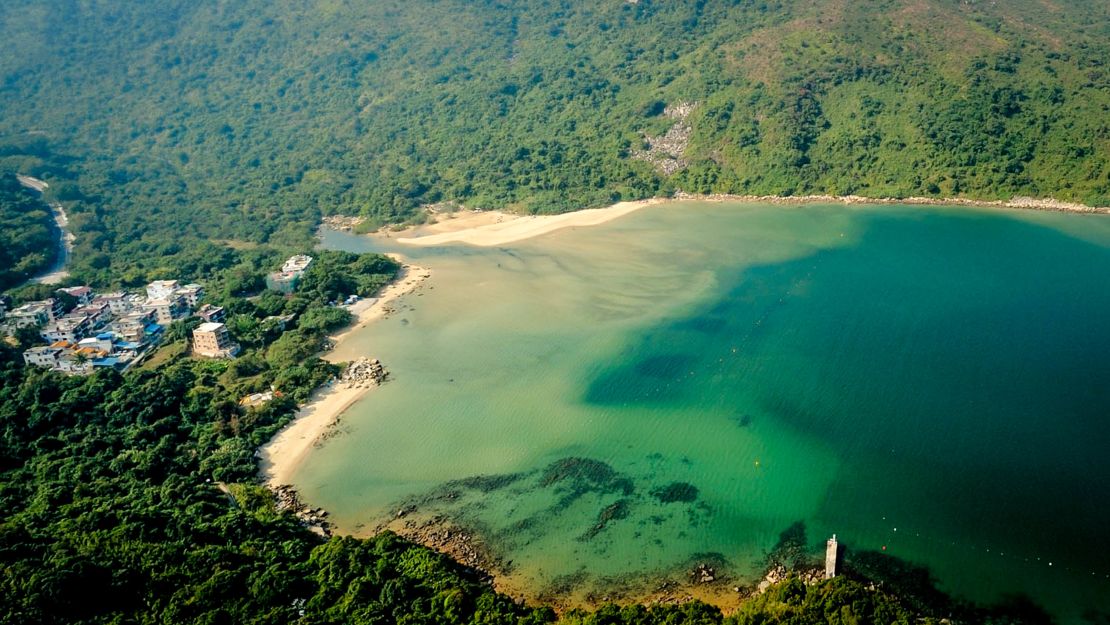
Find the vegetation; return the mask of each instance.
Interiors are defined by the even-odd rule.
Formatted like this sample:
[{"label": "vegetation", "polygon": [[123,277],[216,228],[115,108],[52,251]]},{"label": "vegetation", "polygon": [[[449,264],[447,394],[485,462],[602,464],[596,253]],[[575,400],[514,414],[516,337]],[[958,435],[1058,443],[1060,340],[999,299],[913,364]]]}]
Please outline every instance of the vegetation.
[{"label": "vegetation", "polygon": [[[1110,5],[1094,0],[975,2],[948,0],[865,0],[592,3],[415,1],[297,3],[253,0],[210,6],[179,0],[138,3],[66,3],[26,0],[0,5],[0,166],[52,180],[54,197],[72,205],[82,275],[109,268],[129,282],[165,262],[190,264],[218,251],[196,241],[304,246],[322,214],[363,214],[371,225],[419,220],[421,204],[452,199],[475,207],[551,213],[673,191],[778,194],[825,193],[997,197],[1031,195],[1110,205]],[[686,169],[665,176],[634,156],[648,136],[662,136],[676,120],[662,114],[667,104],[694,102]]]},{"label": "vegetation", "polygon": [[[255,450],[336,367],[316,358],[325,334],[350,320],[329,302],[347,294],[369,295],[393,275],[397,266],[383,257],[322,253],[292,298],[263,290],[263,275],[290,253],[306,250],[321,215],[362,214],[370,225],[419,221],[421,204],[443,201],[537,213],[557,212],[675,191],[792,194],[817,192],[995,198],[1021,194],[1110,205],[1110,5],[1094,0],[975,2],[948,0],[621,2],[597,3],[414,1],[70,2],[23,0],[0,5],[0,289],[15,285],[50,263],[54,240],[45,205],[13,183],[15,171],[49,180],[48,198],[66,206],[75,235],[73,282],[131,288],[162,277],[203,281],[213,301],[226,307],[230,332],[247,350],[235,361],[200,361],[187,357],[188,322],[168,329],[168,345],[140,370],[72,378],[22,367],[18,349],[0,344],[0,623],[545,623],[556,619],[549,609],[519,606],[449,560],[388,534],[368,540],[314,538],[255,484]],[[789,579],[727,619],[738,623],[910,622],[933,613],[934,601],[908,603],[845,578],[809,587]],[[567,623],[722,623],[719,611],[695,602],[677,607],[612,607],[564,616]],[[684,168],[665,176],[634,154],[675,124],[667,105],[694,101]],[[282,394],[263,407],[240,407],[240,396],[274,387]],[[697,493],[678,485],[658,497],[686,500]],[[42,296],[42,286],[17,289],[17,299]]]},{"label": "vegetation", "polygon": [[[386,257],[322,251],[290,297],[271,291],[241,293],[242,286],[258,284],[262,276],[249,271],[253,251],[212,276],[212,299],[230,311],[229,329],[246,350],[234,361],[189,358],[186,339],[197,320],[177,321],[167,329],[166,344],[146,366],[130,372],[100,371],[88,377],[69,377],[22,365],[20,347],[0,343],[0,597],[0,623],[283,623],[327,624],[412,623],[539,624],[557,620],[550,608],[524,606],[496,593],[481,577],[443,556],[386,533],[367,540],[344,538],[321,539],[304,528],[292,513],[276,511],[273,493],[258,485],[255,451],[289,420],[296,405],[338,369],[316,357],[324,334],[350,319],[330,302],[349,293],[369,295],[395,275],[398,265]],[[725,622],[719,610],[698,602],[675,607],[608,606],[594,613],[571,612],[563,622],[584,624],[717,624]],[[821,600],[823,607],[850,615],[889,614],[898,622],[910,622],[912,613],[897,600],[848,581],[836,583],[848,589]],[[611,479],[578,462],[559,467],[553,481],[580,474]],[[278,391],[269,403],[247,407],[238,402],[243,395],[269,389]],[[750,610],[742,615],[771,623],[783,609],[777,603],[764,614]],[[793,623],[823,623],[809,606],[804,618]],[[851,604],[833,605],[847,596]]]},{"label": "vegetation", "polygon": [[0,231],[0,292],[17,285],[49,268],[55,259],[57,252],[56,230],[49,208],[37,197],[22,188],[14,175],[0,175],[0,224],[4,224]]},{"label": "vegetation", "polygon": [[[367,540],[344,538],[321,539],[305,530],[291,514],[275,512],[272,494],[255,484],[255,450],[287,420],[295,391],[258,408],[239,408],[230,362],[178,359],[155,370],[120,374],[106,370],[87,377],[69,377],[20,366],[17,351],[0,346],[0,561],[0,621],[7,623],[303,623],[307,624],[432,623],[530,624],[554,622],[551,609],[519,606],[449,559],[386,533]],[[910,614],[888,595],[863,591],[860,585],[846,580],[833,584],[820,600],[806,599],[804,619],[785,620],[782,607],[807,596],[804,590],[778,595],[773,609],[747,608],[738,622],[820,623],[822,614],[835,612],[847,616],[891,615],[891,622],[912,622]],[[593,614],[571,613],[564,622],[587,624],[722,623],[720,611],[694,602],[680,607],[607,607]],[[227,483],[228,496],[217,487]]]}]

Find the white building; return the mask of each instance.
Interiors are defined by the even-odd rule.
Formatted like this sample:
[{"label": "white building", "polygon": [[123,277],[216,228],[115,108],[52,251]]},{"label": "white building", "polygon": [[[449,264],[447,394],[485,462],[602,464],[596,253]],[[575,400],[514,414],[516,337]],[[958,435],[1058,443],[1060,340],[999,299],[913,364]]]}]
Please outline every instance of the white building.
[{"label": "white building", "polygon": [[134,310],[115,320],[111,325],[112,330],[124,340],[129,342],[142,344],[147,341],[147,328],[155,323],[155,317],[153,311]]},{"label": "white building", "polygon": [[104,303],[97,303],[84,306],[75,309],[65,316],[63,320],[68,318],[87,317],[90,329],[98,329],[110,321],[113,316],[108,305]]},{"label": "white building", "polygon": [[46,346],[40,346],[25,350],[23,354],[24,360],[26,365],[36,366],[53,369],[60,363],[61,356],[66,350],[60,347]]},{"label": "white building", "polygon": [[7,315],[8,322],[14,327],[22,327],[40,325],[57,320],[62,314],[61,301],[52,298],[44,300],[28,302],[10,311]]},{"label": "white building", "polygon": [[115,292],[97,296],[92,302],[92,304],[106,304],[113,315],[117,316],[125,314],[136,308],[141,306],[143,298],[136,294],[130,294],[123,292]]},{"label": "white building", "polygon": [[175,294],[181,297],[190,309],[195,309],[198,305],[200,300],[204,295],[204,290],[201,285],[193,283],[180,288],[175,291]]},{"label": "white building", "polygon": [[148,284],[146,288],[146,292],[148,300],[165,300],[171,298],[180,287],[178,280],[157,280]]},{"label": "white building", "polygon": [[285,261],[280,270],[266,275],[266,287],[286,294],[291,293],[296,289],[302,275],[313,262],[313,257],[305,255],[294,255]]},{"label": "white building", "polygon": [[291,274],[299,274],[304,272],[310,266],[314,259],[313,257],[306,255],[295,255],[287,259],[281,268],[281,272]]},{"label": "white building", "polygon": [[162,325],[169,325],[174,321],[183,317],[187,314],[187,310],[182,299],[178,296],[171,295],[168,299],[153,299],[149,300],[144,304],[143,309],[152,312],[156,322]]},{"label": "white building", "polygon": [[75,287],[64,287],[57,290],[73,297],[77,300],[78,305],[88,305],[93,299],[95,294],[89,286],[79,286]]},{"label": "white building", "polygon": [[76,343],[85,336],[90,326],[88,317],[82,315],[63,318],[48,324],[42,328],[40,335],[45,342],[52,343],[63,341],[71,343]]}]

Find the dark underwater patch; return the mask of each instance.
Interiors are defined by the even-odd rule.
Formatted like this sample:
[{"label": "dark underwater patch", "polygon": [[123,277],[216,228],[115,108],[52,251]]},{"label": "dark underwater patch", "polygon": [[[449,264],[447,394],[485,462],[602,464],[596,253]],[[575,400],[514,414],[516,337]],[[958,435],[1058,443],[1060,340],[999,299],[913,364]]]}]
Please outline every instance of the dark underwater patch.
[{"label": "dark underwater patch", "polygon": [[737,414],[732,417],[733,422],[741,428],[745,428],[751,425],[753,419],[752,415],[744,413],[746,414]]},{"label": "dark underwater patch", "polygon": [[778,541],[768,554],[764,565],[767,569],[776,566],[781,566],[789,570],[798,570],[817,565],[817,559],[809,553],[807,543],[807,532],[805,522],[800,520],[792,524],[780,533]]},{"label": "dark underwater patch", "polygon": [[674,482],[663,486],[656,488],[651,491],[651,495],[663,503],[686,502],[693,502],[698,498],[699,490],[694,485],[684,482]]},{"label": "dark underwater patch", "polygon": [[574,491],[588,492],[593,491],[605,493],[612,492],[620,492],[625,495],[631,495],[634,490],[630,479],[615,471],[610,465],[594,459],[575,457],[567,457],[559,460],[549,465],[544,471],[539,486],[548,487],[558,484],[566,484]]},{"label": "dark underwater patch", "polygon": [[634,373],[638,376],[664,380],[672,380],[687,374],[698,361],[694,356],[683,354],[657,354],[642,359],[634,365]]},{"label": "dark underwater patch", "polygon": [[629,518],[631,503],[628,499],[621,499],[602,509],[599,514],[596,523],[584,534],[578,539],[581,541],[587,541],[595,537],[605,529],[614,521]]},{"label": "dark underwater patch", "polygon": [[489,475],[480,475],[451,481],[444,484],[445,488],[464,488],[487,493],[504,488],[513,484],[525,477],[525,473],[515,473],[511,474]]}]

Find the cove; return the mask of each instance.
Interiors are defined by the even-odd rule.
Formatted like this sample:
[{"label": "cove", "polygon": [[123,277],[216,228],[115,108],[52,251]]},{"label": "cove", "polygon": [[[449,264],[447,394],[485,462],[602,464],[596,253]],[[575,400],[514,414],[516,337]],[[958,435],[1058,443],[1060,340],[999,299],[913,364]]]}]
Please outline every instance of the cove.
[{"label": "cove", "polygon": [[[1110,226],[1099,216],[915,207],[775,206],[679,203],[648,208],[599,227],[563,231],[503,248],[396,249],[434,271],[426,290],[405,300],[396,314],[353,335],[340,355],[381,357],[395,379],[354,406],[341,421],[342,432],[308,457],[295,482],[307,500],[329,509],[342,530],[369,533],[407,508],[419,520],[442,516],[478,534],[507,568],[503,583],[525,595],[574,603],[616,596],[639,597],[657,580],[708,560],[738,583],[757,581],[765,555],[785,529],[803,520],[813,548],[835,531],[853,552],[877,551],[928,567],[944,589],[982,602],[1024,592],[1065,621],[1077,621],[1084,609],[1110,610],[1110,540],[1102,529],[1110,513],[1110,356]],[[323,244],[353,250],[389,250],[388,242],[329,232]]]}]

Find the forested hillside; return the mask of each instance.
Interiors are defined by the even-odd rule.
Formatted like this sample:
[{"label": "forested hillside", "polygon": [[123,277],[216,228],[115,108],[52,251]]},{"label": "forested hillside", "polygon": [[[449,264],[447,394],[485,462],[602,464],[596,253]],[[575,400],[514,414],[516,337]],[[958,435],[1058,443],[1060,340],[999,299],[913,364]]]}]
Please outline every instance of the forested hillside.
[{"label": "forested hillside", "polygon": [[57,254],[56,232],[50,209],[34,194],[24,189],[13,175],[0,175],[0,254],[0,291],[19,284],[49,267]]},{"label": "forested hillside", "polygon": [[[1004,198],[1023,194],[1110,205],[1110,4],[1096,0],[870,0],[572,1],[340,0],[152,1],[11,0],[0,5],[0,147],[0,154],[48,151],[64,159],[87,201],[80,224],[94,234],[76,254],[151,254],[134,242],[200,237],[301,243],[322,214],[341,212],[393,223],[413,218],[420,204],[453,199],[470,206],[550,213],[679,190],[765,194],[840,193]],[[642,159],[648,137],[675,139],[666,171]],[[695,104],[684,121],[669,113],[682,102]]]}]

